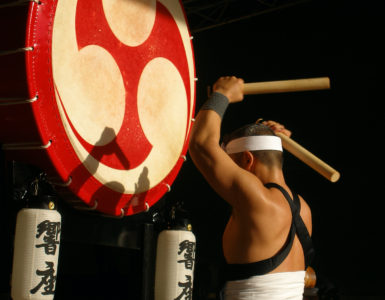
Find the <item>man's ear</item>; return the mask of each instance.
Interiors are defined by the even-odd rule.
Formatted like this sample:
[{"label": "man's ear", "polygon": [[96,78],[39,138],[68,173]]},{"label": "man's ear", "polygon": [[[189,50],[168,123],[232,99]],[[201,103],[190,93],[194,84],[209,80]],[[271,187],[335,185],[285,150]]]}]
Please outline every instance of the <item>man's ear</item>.
[{"label": "man's ear", "polygon": [[242,162],[243,168],[249,171],[251,170],[254,163],[255,158],[254,158],[253,154],[249,151],[244,151],[242,154]]}]

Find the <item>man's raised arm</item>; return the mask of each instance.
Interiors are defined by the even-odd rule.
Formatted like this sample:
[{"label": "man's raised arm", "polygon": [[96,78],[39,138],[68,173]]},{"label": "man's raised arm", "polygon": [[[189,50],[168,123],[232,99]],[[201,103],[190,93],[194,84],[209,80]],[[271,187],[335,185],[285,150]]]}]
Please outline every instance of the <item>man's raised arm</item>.
[{"label": "man's raised arm", "polygon": [[238,172],[238,167],[231,159],[221,148],[219,144],[221,123],[224,114],[229,103],[239,102],[243,100],[243,80],[233,76],[233,77],[220,77],[213,86],[213,93],[200,110],[196,117],[191,133],[189,148],[190,156],[197,167],[212,187],[224,198],[230,188],[235,172]]}]

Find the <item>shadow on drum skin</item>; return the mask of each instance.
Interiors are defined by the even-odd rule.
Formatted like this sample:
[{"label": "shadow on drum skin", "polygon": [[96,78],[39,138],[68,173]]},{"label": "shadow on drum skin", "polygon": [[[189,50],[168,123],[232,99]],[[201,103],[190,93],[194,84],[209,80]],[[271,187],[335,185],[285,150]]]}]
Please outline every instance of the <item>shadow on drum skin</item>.
[{"label": "shadow on drum skin", "polygon": [[148,176],[149,172],[148,168],[145,166],[142,171],[138,179],[138,183],[135,183],[135,194],[136,194],[140,191],[146,190],[147,191],[148,191],[150,187],[150,183],[149,178]]},{"label": "shadow on drum skin", "polygon": [[[83,163],[78,165],[69,175],[72,179],[71,190],[76,196],[78,196],[83,186],[97,171],[101,158],[105,155],[115,155],[118,159],[125,169],[130,169],[130,163],[119,146],[116,142],[116,134],[113,128],[106,127],[103,131],[99,139],[86,158]],[[119,203],[125,191],[124,185],[117,181],[112,181],[101,185],[91,197],[89,206],[95,209],[97,204],[107,196],[108,206],[113,210]],[[135,184],[135,188],[134,195],[123,208],[125,211],[130,205],[134,206],[134,211],[141,212],[149,209],[146,199],[148,191],[150,188],[149,171],[148,167],[145,166],[139,176],[138,180]],[[112,141],[108,144],[114,144],[113,147],[106,147],[103,149],[114,149],[114,151],[106,151],[102,153],[99,151],[93,151],[99,145],[104,145],[108,139]],[[80,204],[84,207],[83,203]]]},{"label": "shadow on drum skin", "polygon": [[[142,211],[147,211],[149,208],[149,206],[146,207],[147,202],[146,199],[147,194],[149,189],[150,189],[150,181],[148,176],[149,172],[148,167],[145,166],[142,171],[138,179],[138,183],[135,183],[135,190],[134,194],[136,195],[140,194],[140,206],[142,209]],[[139,192],[141,191],[146,191],[144,192]],[[132,201],[128,202],[131,203]]]},{"label": "shadow on drum skin", "polygon": [[[102,157],[106,155],[115,155],[119,161],[124,166],[125,170],[130,168],[130,163],[119,146],[116,142],[116,134],[114,129],[109,127],[105,127],[100,137],[83,162],[76,167],[70,174],[72,181],[70,189],[77,197],[85,183],[96,173]],[[124,191],[124,186],[120,183],[115,181],[106,184],[115,188],[110,200],[114,205],[120,201],[121,195]],[[90,204],[91,208],[96,203],[95,200],[101,199],[102,191],[105,191],[109,188],[105,185],[102,185],[92,196]],[[113,147],[103,147],[107,151],[102,152],[98,149],[98,145],[104,145],[106,140],[110,140]],[[114,149],[114,151],[110,151],[109,149]]]},{"label": "shadow on drum skin", "polygon": [[[106,184],[101,186],[92,196],[91,200],[91,204],[98,203],[103,199],[104,201],[108,201],[110,205],[110,207],[115,208],[120,201],[125,189],[123,185],[119,182],[115,181],[111,181]],[[105,200],[107,192],[108,194],[108,199],[106,199]],[[111,187],[113,187],[113,190],[111,190]],[[110,216],[113,217],[115,216]]]},{"label": "shadow on drum skin", "polygon": [[142,171],[138,178],[138,179],[137,183],[133,184],[135,185],[135,189],[133,194],[130,200],[124,205],[122,209],[126,210],[131,206],[132,206],[134,214],[140,213],[143,212],[147,212],[150,208],[146,200],[147,195],[150,188],[150,181],[148,176],[149,172],[148,167],[145,166]]},{"label": "shadow on drum skin", "polygon": [[[85,159],[84,164],[87,165],[89,170],[91,174],[95,174],[98,166],[103,156],[108,155],[115,155],[119,161],[122,165],[124,169],[128,170],[130,167],[130,163],[124,154],[119,145],[116,141],[117,136],[114,129],[109,127],[105,127],[101,135],[99,140],[95,144],[95,145],[90,152],[88,157]],[[98,146],[102,146],[106,145],[107,144],[111,147],[103,147],[104,151],[102,152],[96,150]],[[90,162],[90,157],[93,157],[98,163],[94,164],[92,159]]]}]

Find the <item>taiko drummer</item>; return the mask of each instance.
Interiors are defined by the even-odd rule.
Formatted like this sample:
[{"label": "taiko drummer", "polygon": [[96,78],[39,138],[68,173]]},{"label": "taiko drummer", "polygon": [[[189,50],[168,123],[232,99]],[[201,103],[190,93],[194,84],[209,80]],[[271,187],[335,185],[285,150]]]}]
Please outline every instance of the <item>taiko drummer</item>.
[{"label": "taiko drummer", "polygon": [[275,135],[274,130],[290,136],[291,132],[278,123],[272,121],[244,126],[227,136],[220,146],[221,122],[229,103],[239,102],[243,100],[243,80],[235,77],[220,77],[213,86],[213,93],[198,113],[192,130],[189,151],[194,163],[214,190],[232,206],[232,213],[223,234],[223,251],[226,262],[226,283],[223,290],[224,300],[241,299],[303,299],[305,270],[313,250],[310,236],[312,231],[311,212],[309,207],[302,197],[293,192],[286,184],[282,169],[282,147],[280,138]]}]

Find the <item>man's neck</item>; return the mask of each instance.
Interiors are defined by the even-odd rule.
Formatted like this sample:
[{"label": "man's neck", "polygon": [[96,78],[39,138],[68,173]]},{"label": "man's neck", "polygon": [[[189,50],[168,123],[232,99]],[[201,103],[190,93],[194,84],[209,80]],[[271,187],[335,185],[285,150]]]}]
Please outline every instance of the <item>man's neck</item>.
[{"label": "man's neck", "polygon": [[282,169],[274,167],[275,168],[269,168],[265,166],[260,166],[257,168],[255,168],[253,173],[261,180],[263,184],[269,183],[270,182],[274,182],[282,185],[285,184],[285,181]]}]

